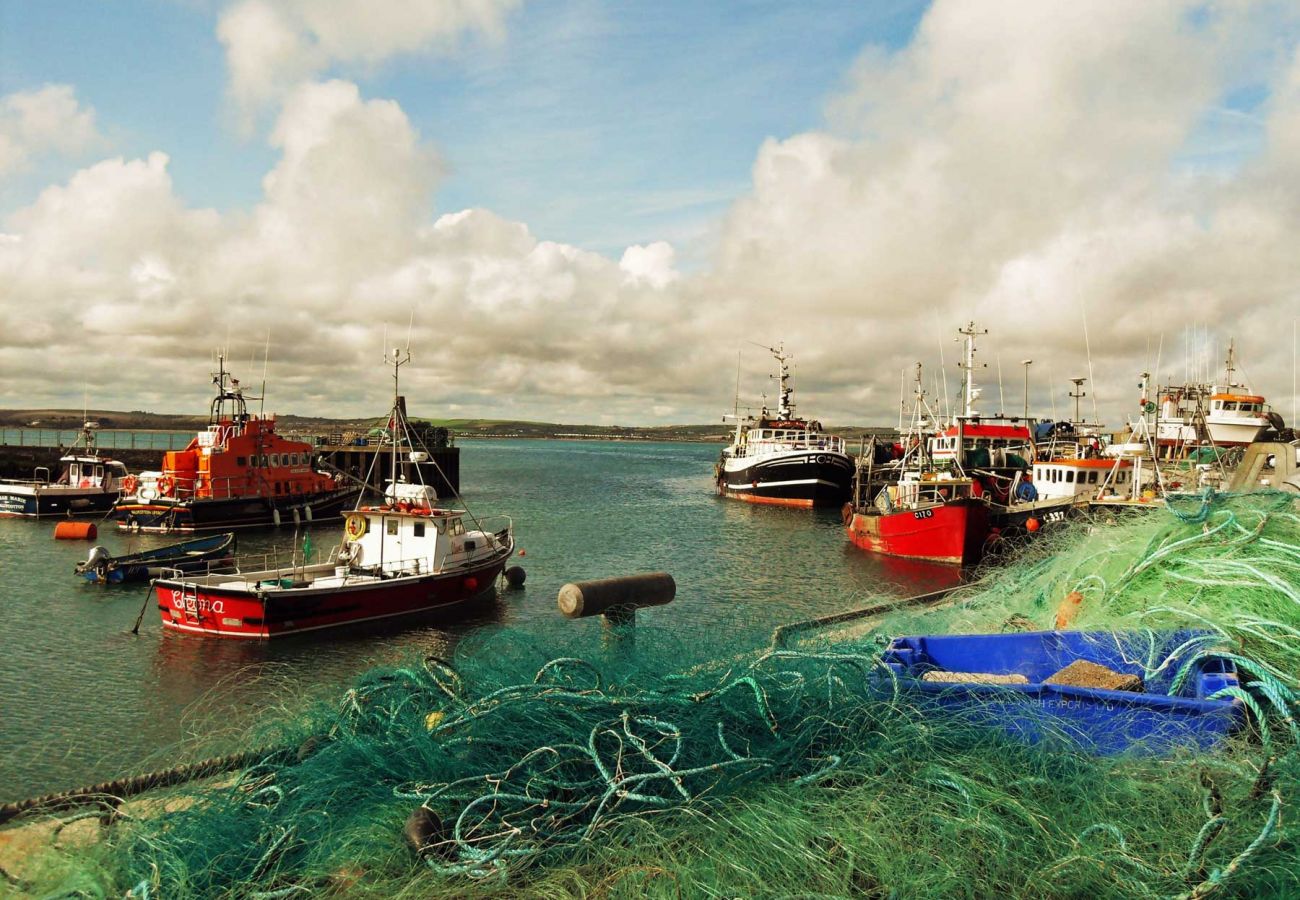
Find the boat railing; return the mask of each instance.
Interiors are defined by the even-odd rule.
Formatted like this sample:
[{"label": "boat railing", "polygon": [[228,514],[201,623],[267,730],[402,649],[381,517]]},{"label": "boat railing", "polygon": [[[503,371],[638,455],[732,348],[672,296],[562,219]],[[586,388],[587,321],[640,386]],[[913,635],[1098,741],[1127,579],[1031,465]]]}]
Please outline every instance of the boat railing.
[{"label": "boat railing", "polygon": [[494,515],[474,519],[473,523],[477,529],[499,537],[512,535],[513,529],[513,519],[507,515],[494,514]]},{"label": "boat railing", "polygon": [[844,452],[844,440],[839,437],[819,435],[801,435],[790,438],[752,438],[734,454],[739,457],[755,455],[762,453],[798,451],[821,452]]}]

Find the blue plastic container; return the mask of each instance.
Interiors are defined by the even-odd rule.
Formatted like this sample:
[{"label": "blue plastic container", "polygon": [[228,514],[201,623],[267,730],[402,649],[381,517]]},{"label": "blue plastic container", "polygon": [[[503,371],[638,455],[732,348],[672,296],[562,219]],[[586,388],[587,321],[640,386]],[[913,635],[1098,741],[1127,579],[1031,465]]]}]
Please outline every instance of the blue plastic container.
[{"label": "blue plastic container", "polygon": [[[999,634],[908,636],[893,639],[882,660],[897,677],[901,691],[926,710],[982,726],[995,727],[1030,743],[1062,743],[1105,755],[1128,753],[1165,754],[1183,746],[1206,750],[1244,723],[1244,709],[1233,699],[1208,699],[1219,691],[1239,684],[1234,664],[1206,653],[1222,638],[1205,631],[1184,630],[1173,632],[1094,632],[1054,631]],[[1146,690],[1137,692],[1045,684],[1046,679],[1079,658],[1102,665],[1118,673],[1141,676]],[[943,683],[921,680],[925,672],[934,671],[1026,676],[1028,684]],[[1174,680],[1189,662],[1192,668],[1173,696],[1169,694]]]}]

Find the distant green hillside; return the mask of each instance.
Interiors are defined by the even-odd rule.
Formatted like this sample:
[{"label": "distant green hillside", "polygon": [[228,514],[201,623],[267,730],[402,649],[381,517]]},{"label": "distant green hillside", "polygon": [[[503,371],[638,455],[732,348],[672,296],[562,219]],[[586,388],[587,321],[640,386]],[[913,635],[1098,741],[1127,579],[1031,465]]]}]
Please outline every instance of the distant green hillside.
[{"label": "distant green hillside", "polygon": [[[413,417],[413,421],[449,429],[454,436],[462,438],[496,437],[689,441],[725,441],[733,430],[723,423],[706,425],[616,426],[467,418],[435,419]],[[0,410],[0,427],[33,427],[49,429],[77,429],[87,417],[106,429],[169,430],[187,431],[203,428],[207,417],[103,410],[27,409],[23,410]],[[283,430],[304,432],[327,432],[363,429],[386,420],[386,412],[373,417],[340,419],[286,415],[277,416]],[[892,429],[856,426],[830,427],[853,445],[864,434],[892,433]]]}]

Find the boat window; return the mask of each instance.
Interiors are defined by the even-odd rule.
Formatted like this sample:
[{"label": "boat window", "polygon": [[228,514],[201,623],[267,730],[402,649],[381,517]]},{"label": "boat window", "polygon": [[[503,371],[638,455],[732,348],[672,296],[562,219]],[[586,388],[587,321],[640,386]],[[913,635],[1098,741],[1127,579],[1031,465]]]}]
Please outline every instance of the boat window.
[{"label": "boat window", "polygon": [[1098,472],[1094,470],[1089,473],[1088,484],[1096,484],[1098,481]]},{"label": "boat window", "polygon": [[388,535],[395,536],[399,534],[399,523],[397,519],[386,519],[386,530]]},{"label": "boat window", "polygon": [[236,463],[237,467],[244,467],[247,465],[247,461],[246,457],[240,456],[236,456]]},{"label": "boat window", "polygon": [[413,525],[413,535],[416,537],[425,537],[425,522],[415,522]]},{"label": "boat window", "polygon": [[274,483],[275,494],[280,495],[282,492],[282,483],[278,481]]},{"label": "boat window", "polygon": [[1066,477],[1065,479],[1067,483],[1074,483],[1074,474],[1073,470],[1071,470],[1066,472]]},{"label": "boat window", "polygon": [[1223,402],[1223,409],[1228,410],[1237,410],[1237,402]]},{"label": "boat window", "polygon": [[268,455],[264,454],[261,457],[261,467],[265,468],[269,467],[269,459]]}]

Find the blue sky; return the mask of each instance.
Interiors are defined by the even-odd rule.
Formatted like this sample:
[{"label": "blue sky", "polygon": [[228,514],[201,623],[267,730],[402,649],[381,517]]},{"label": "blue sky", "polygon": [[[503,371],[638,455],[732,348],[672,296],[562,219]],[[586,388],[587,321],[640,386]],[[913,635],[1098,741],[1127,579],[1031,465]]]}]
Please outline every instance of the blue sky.
[{"label": "blue sky", "polygon": [[[469,37],[451,52],[399,56],[376,66],[336,66],[324,73],[354,80],[367,97],[396,99],[424,139],[433,143],[447,167],[435,201],[438,213],[479,206],[528,224],[535,235],[615,255],[630,244],[666,239],[683,246],[685,264],[698,264],[711,240],[709,231],[732,201],[747,189],[756,147],[767,137],[779,138],[822,125],[824,99],[838,91],[855,57],[868,43],[897,48],[907,42],[925,7],[917,2],[602,3],[595,0],[540,0],[511,13],[503,41]],[[28,2],[0,2],[0,95],[58,82],[74,85],[81,102],[95,109],[111,153],[138,158],[158,149],[169,154],[176,191],[187,204],[226,211],[250,207],[262,196],[261,180],[278,156],[264,138],[274,114],[263,113],[253,134],[242,133],[226,94],[227,67],[215,31],[221,3],[175,0]],[[26,204],[46,185],[76,168],[70,161],[46,161],[0,192],[4,212]]]}]

